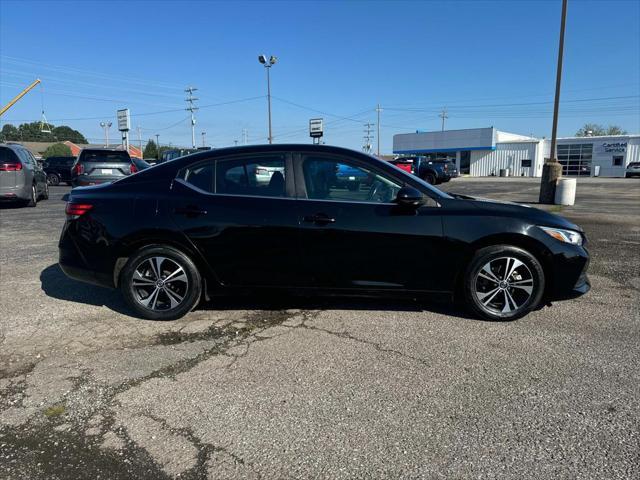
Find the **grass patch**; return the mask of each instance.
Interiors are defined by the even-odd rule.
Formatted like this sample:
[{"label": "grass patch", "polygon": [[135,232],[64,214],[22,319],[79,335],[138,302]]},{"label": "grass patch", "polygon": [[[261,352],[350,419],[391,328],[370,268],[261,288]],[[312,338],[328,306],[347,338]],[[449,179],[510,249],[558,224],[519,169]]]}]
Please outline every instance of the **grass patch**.
[{"label": "grass patch", "polygon": [[44,410],[44,415],[48,417],[52,417],[59,416],[65,413],[65,409],[64,405],[53,405],[55,406],[51,406]]}]

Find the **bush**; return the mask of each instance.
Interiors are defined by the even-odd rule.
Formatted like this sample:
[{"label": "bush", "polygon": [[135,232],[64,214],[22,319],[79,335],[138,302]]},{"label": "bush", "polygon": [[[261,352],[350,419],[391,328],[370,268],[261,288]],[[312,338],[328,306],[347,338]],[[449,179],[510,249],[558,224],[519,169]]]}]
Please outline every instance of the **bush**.
[{"label": "bush", "polygon": [[43,158],[48,158],[52,156],[72,156],[72,153],[70,147],[62,143],[57,143],[50,146],[45,150],[43,154]]}]

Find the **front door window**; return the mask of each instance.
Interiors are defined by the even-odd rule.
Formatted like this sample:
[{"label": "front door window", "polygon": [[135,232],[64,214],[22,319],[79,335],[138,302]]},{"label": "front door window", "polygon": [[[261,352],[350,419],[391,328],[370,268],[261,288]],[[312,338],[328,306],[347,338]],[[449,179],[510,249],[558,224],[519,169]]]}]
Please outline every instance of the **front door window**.
[{"label": "front door window", "polygon": [[386,176],[350,162],[337,158],[308,156],[303,163],[303,168],[307,197],[316,200],[327,200],[353,202],[392,203],[401,187],[398,182]]}]

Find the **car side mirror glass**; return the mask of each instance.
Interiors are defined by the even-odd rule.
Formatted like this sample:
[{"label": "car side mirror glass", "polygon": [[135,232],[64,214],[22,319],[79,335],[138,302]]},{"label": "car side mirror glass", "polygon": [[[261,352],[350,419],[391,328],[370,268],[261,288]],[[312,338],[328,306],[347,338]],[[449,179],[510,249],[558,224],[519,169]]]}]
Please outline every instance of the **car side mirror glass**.
[{"label": "car side mirror glass", "polygon": [[406,207],[413,208],[417,208],[424,203],[424,198],[422,193],[418,190],[412,187],[408,186],[403,186],[398,192],[396,199],[396,204]]}]

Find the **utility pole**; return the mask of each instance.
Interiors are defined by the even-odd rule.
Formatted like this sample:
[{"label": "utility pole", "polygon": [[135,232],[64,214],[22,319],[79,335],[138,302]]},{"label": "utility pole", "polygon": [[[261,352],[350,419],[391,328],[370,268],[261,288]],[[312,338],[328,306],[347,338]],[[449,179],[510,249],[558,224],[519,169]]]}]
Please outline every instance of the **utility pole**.
[{"label": "utility pole", "polygon": [[272,145],[273,137],[272,133],[271,112],[271,103],[270,80],[270,70],[273,65],[277,62],[277,57],[271,55],[268,61],[265,55],[259,55],[258,59],[261,64],[265,67],[267,75],[267,88],[268,110],[268,143]]},{"label": "utility pole", "polygon": [[442,120],[442,131],[446,130],[445,129],[445,120],[449,118],[447,113],[446,106],[439,115],[439,116]]},{"label": "utility pole", "polygon": [[557,136],[557,126],[559,110],[559,106],[563,59],[565,28],[567,9],[567,0],[563,0],[562,5],[561,23],[558,54],[556,84],[556,89],[555,93],[552,132],[549,160],[544,163],[543,167],[539,197],[539,202],[545,204],[553,204],[555,201],[555,192],[558,179],[562,176],[562,166],[557,160],[556,150]]},{"label": "utility pole", "polygon": [[244,128],[242,130],[242,143],[243,145],[247,145],[248,143],[248,130]]},{"label": "utility pole", "polygon": [[160,158],[160,149],[159,138],[159,134],[155,134],[156,140],[157,159],[159,162]]},{"label": "utility pole", "polygon": [[138,124],[137,129],[139,144],[139,148],[141,156],[143,157],[142,142],[141,132],[141,128]]},{"label": "utility pole", "polygon": [[370,154],[372,149],[371,140],[375,137],[370,133],[374,130],[372,128],[373,124],[369,122],[368,121],[365,125],[364,123],[365,128],[364,132],[365,132],[364,140],[363,149],[364,152]]},{"label": "utility pole", "polygon": [[190,86],[185,89],[185,92],[189,95],[185,100],[189,106],[185,110],[190,111],[191,115],[192,144],[192,148],[196,148],[195,135],[195,126],[196,122],[194,114],[194,111],[197,111],[199,108],[195,106],[194,102],[199,99],[193,96],[193,92],[199,89]]},{"label": "utility pole", "polygon": [[201,132],[202,138],[202,147],[206,147],[206,132],[204,131]]},{"label": "utility pole", "polygon": [[380,157],[380,113],[382,109],[378,103],[376,108],[377,116],[377,156]]}]

